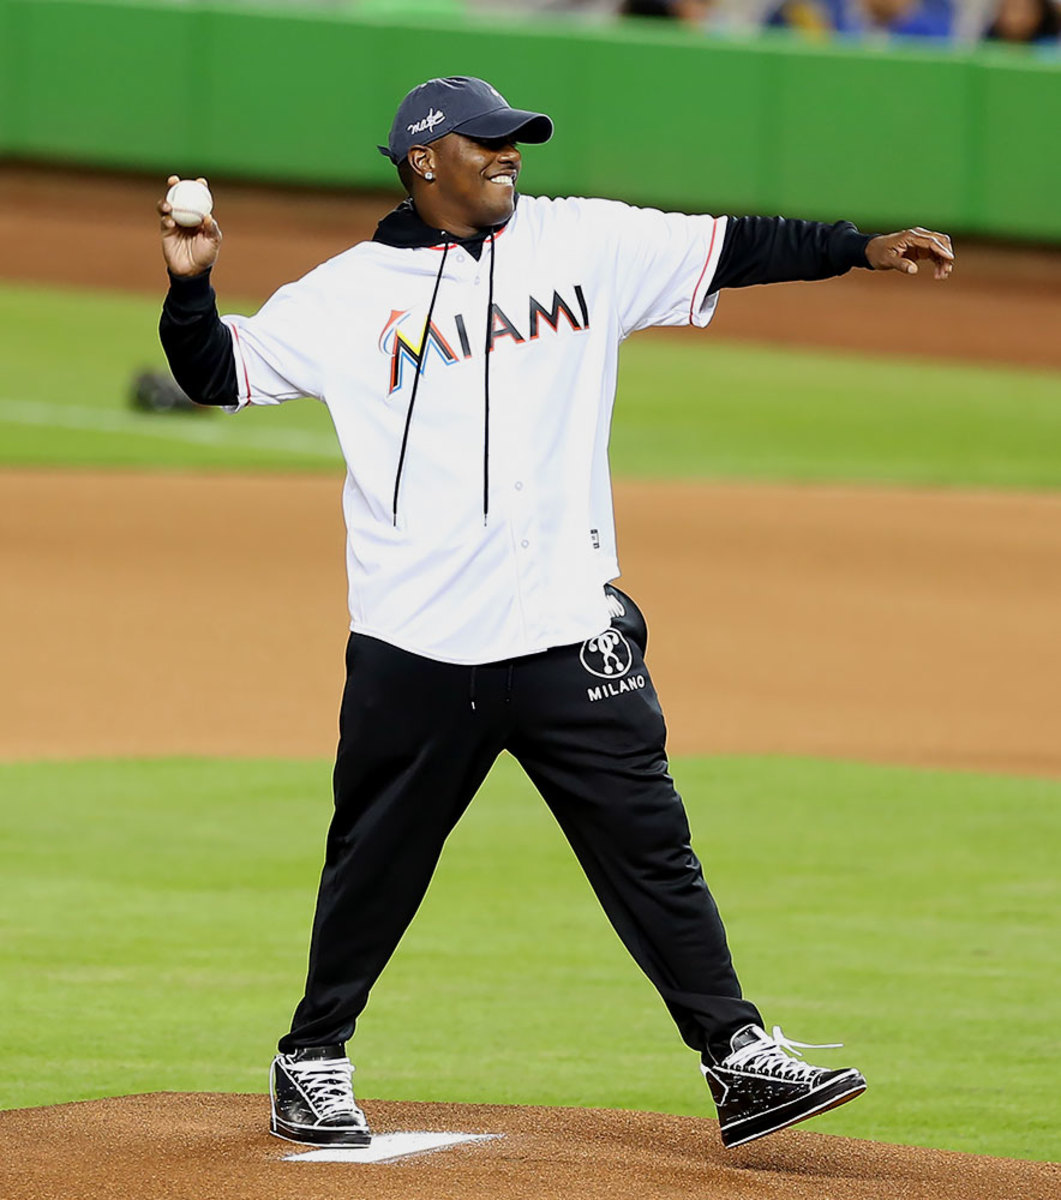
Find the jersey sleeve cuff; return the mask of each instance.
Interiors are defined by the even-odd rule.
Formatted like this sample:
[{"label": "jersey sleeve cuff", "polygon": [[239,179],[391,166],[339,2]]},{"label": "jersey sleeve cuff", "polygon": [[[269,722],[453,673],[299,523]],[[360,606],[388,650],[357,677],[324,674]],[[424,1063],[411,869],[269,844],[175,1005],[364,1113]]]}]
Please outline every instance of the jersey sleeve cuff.
[{"label": "jersey sleeve cuff", "polygon": [[237,404],[222,406],[222,411],[229,414],[236,414],[252,403],[249,373],[241,342],[237,325],[231,318],[222,318],[222,322],[228,331],[232,340],[232,348],[237,380]]},{"label": "jersey sleeve cuff", "polygon": [[689,324],[702,328],[707,326],[713,318],[719,297],[717,289],[713,291],[712,286],[724,244],[728,219],[723,216],[714,219],[706,259],[691,300],[689,314]]}]

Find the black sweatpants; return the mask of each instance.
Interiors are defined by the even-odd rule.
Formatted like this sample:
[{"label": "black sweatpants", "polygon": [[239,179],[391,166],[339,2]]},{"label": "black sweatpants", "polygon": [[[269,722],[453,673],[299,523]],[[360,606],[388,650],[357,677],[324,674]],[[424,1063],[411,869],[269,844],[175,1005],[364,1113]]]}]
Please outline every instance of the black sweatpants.
[{"label": "black sweatpants", "polygon": [[503,749],[519,761],[558,821],[617,933],[664,1000],[686,1044],[702,1053],[726,1053],[728,1033],[762,1017],[741,995],[720,918],[692,848],[685,809],[668,773],[663,715],[643,658],[646,632],[642,614],[625,594],[609,588],[625,611],[602,635],[583,643],[475,668],[435,662],[362,635],[350,635],[334,784],[335,807],[317,901],[306,990],[280,1051],[344,1042],[351,1036],[373,986],[423,899],[445,841]]}]

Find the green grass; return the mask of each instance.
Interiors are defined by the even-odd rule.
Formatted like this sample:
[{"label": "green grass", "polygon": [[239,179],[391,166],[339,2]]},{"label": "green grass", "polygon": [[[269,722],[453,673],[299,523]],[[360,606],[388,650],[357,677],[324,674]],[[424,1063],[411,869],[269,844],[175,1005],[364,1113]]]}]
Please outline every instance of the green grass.
[{"label": "green grass", "polygon": [[[872,1084],[865,1098],[816,1122],[823,1132],[1029,1158],[1055,1155],[1060,1112],[1053,1061],[1059,1017],[1058,853],[1061,783],[787,759],[700,758],[675,762],[707,874],[723,909],[746,990],[789,1035],[805,1041],[845,1040],[848,1048],[811,1057],[862,1066]],[[0,1008],[4,1015],[0,1105],[10,1107],[151,1090],[263,1091],[267,1060],[298,996],[328,807],[329,763],[174,760],[0,766],[3,903],[0,907]],[[511,761],[503,759],[452,840],[424,908],[380,983],[352,1046],[361,1094],[369,1097],[606,1106],[705,1114],[711,1110],[692,1054],[681,1045],[660,1002],[609,931],[552,819]]]},{"label": "green grass", "polygon": [[4,330],[4,380],[0,387],[0,465],[225,469],[332,469],[342,460],[325,406],[306,400],[269,409],[252,409],[234,420],[219,412],[156,415],[137,413],[127,403],[131,382],[138,370],[166,366],[156,332],[163,294],[155,301],[114,292],[94,293],[0,284],[0,321]]},{"label": "green grass", "polygon": [[709,334],[702,338],[633,340],[624,352],[612,448],[613,467],[619,475],[743,478],[762,480],[883,482],[888,484],[1044,488],[1061,487],[1061,458],[1055,451],[1061,437],[1061,373],[959,365],[711,342]]},{"label": "green grass", "polygon": [[[1061,373],[937,364],[728,344],[706,335],[681,339],[635,338],[623,349],[620,390],[612,442],[613,466],[620,475],[1047,488],[1061,487]],[[309,400],[246,413],[234,421],[218,413],[163,417],[134,414],[127,407],[128,384],[137,367],[162,365],[156,330],[160,302],[118,294],[67,291],[0,284],[0,317],[5,333],[5,380],[0,398],[0,464],[222,468],[332,469],[339,460],[327,411]],[[254,306],[228,300],[225,307],[251,312]]]}]

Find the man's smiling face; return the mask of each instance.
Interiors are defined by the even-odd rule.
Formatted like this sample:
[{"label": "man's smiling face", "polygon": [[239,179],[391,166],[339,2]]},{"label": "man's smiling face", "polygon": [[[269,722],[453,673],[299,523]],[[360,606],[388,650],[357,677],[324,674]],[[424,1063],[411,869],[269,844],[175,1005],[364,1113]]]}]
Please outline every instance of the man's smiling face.
[{"label": "man's smiling face", "polygon": [[475,139],[452,132],[422,148],[413,148],[410,157],[427,152],[435,178],[430,189],[430,206],[436,217],[431,223],[459,236],[465,236],[494,227],[508,220],[514,209],[515,187],[521,165],[521,155],[511,138]]}]

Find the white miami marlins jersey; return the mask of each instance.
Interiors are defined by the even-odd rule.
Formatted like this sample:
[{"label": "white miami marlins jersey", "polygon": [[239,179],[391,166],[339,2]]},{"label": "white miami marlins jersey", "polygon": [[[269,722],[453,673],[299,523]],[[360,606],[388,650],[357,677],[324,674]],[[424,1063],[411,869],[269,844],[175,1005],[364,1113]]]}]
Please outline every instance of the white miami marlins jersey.
[{"label": "white miami marlins jersey", "polygon": [[362,242],[277,292],[254,317],[224,317],[233,335],[240,404],[275,404],[301,395],[319,398],[328,406],[348,468],[344,494],[351,628],[420,655],[451,663],[481,664],[583,641],[610,623],[602,584],[619,576],[607,452],[620,343],[629,333],[651,326],[708,325],[718,297],[710,289],[725,236],[726,218],[666,213],[598,199],[521,197],[509,223],[484,244],[479,260],[458,245],[409,248]]}]

